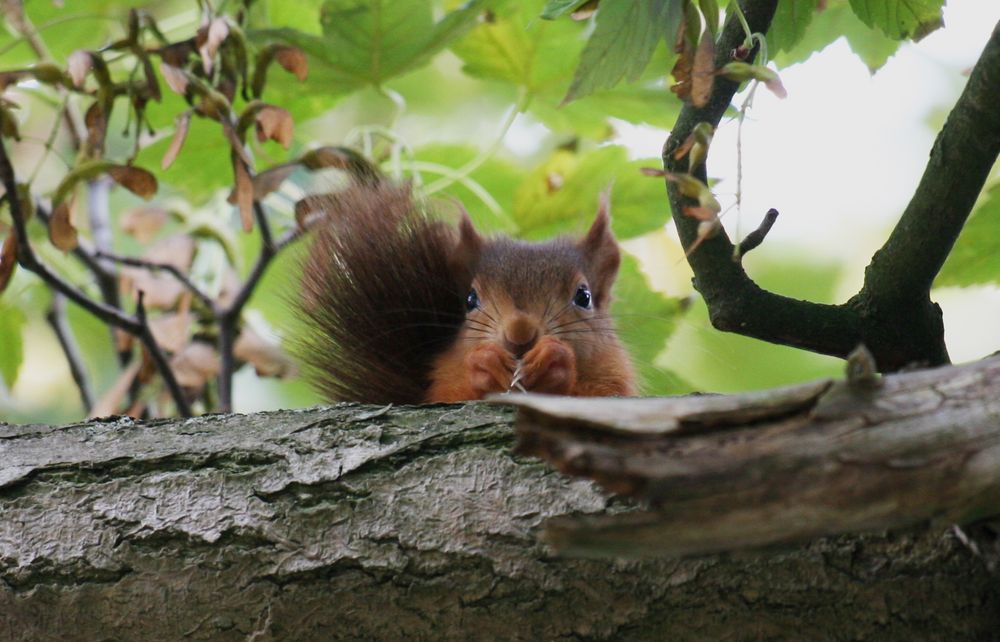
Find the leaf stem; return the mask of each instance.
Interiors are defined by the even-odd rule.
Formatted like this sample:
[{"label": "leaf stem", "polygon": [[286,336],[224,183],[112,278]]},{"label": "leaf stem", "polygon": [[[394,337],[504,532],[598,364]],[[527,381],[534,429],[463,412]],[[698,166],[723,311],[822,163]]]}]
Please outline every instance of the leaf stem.
[{"label": "leaf stem", "polygon": [[465,165],[455,171],[454,175],[445,177],[434,182],[426,187],[425,194],[430,195],[447,188],[456,182],[466,177],[473,172],[496,153],[502,144],[516,117],[527,108],[532,94],[522,87],[519,92],[518,100],[510,109],[497,136],[491,144]]}]

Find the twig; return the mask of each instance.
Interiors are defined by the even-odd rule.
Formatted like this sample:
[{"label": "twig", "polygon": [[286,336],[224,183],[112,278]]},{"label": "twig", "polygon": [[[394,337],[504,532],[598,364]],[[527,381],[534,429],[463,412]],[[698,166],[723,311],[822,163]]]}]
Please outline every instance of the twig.
[{"label": "twig", "polygon": [[740,259],[748,253],[760,245],[764,240],[780,213],[775,209],[771,207],[768,211],[759,227],[744,238],[738,246],[736,258]]},{"label": "twig", "polygon": [[73,379],[79,391],[82,403],[87,414],[94,406],[93,395],[77,342],[66,319],[65,296],[56,291],[53,295],[50,308],[46,314],[46,319],[55,333],[66,358]]},{"label": "twig", "polygon": [[93,255],[97,258],[104,259],[127,266],[140,268],[156,272],[165,271],[171,275],[207,307],[214,317],[217,311],[214,301],[185,275],[180,269],[173,265],[164,263],[158,263],[101,250],[96,250]]},{"label": "twig", "polygon": [[144,291],[139,290],[137,295],[136,316],[141,329],[138,338],[149,353],[164,381],[174,401],[180,415],[184,417],[190,417],[192,413],[186,397],[175,377],[169,363],[164,354],[156,342],[148,323],[144,302]]},{"label": "twig", "polygon": [[14,170],[2,139],[0,139],[0,181],[5,187],[18,244],[18,262],[23,268],[36,274],[55,291],[62,294],[105,323],[117,326],[141,340],[148,350],[173,397],[179,413],[190,417],[190,409],[163,354],[145,323],[108,304],[92,300],[81,291],[50,269],[39,260],[29,242],[21,204],[18,194]]},{"label": "twig", "polygon": [[219,325],[218,348],[220,360],[220,369],[218,381],[219,397],[219,411],[224,412],[232,412],[232,378],[235,367],[235,361],[233,353],[238,322],[243,309],[266,270],[276,255],[283,249],[302,236],[302,231],[296,227],[287,232],[274,242],[261,202],[254,200],[254,211],[261,229],[262,242],[260,254],[247,279],[241,287],[228,308],[217,315]]}]

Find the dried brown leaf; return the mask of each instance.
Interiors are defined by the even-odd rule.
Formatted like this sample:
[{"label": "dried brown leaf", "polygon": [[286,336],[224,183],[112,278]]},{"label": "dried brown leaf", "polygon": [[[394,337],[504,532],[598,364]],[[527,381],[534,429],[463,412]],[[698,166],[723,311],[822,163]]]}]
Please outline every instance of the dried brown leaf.
[{"label": "dried brown leaf", "polygon": [[292,376],[296,373],[295,365],[278,345],[269,342],[248,327],[244,327],[234,345],[234,356],[253,365],[258,376],[265,377],[285,377]]},{"label": "dried brown leaf", "polygon": [[193,320],[193,315],[189,312],[190,308],[191,294],[187,292],[180,298],[177,312],[161,315],[149,321],[149,328],[157,344],[165,350],[171,353],[178,353],[188,342],[189,331]]},{"label": "dried brown leaf", "polygon": [[90,410],[89,418],[112,416],[117,414],[118,410],[139,373],[143,362],[135,361],[121,373],[116,381],[112,386]]},{"label": "dried brown leaf", "polygon": [[274,140],[279,143],[287,150],[292,140],[293,130],[293,120],[291,114],[283,108],[271,105],[266,105],[257,112],[255,119],[256,134],[259,142],[264,142],[268,140]]},{"label": "dried brown leaf", "polygon": [[157,191],[157,182],[155,176],[150,172],[141,168],[129,165],[119,165],[108,168],[108,173],[113,180],[133,193],[147,200],[151,198]]},{"label": "dried brown leaf", "polygon": [[691,84],[690,101],[696,107],[702,107],[706,105],[711,97],[714,81],[714,61],[715,53],[714,40],[710,31],[706,28],[702,34],[694,57],[691,72]]},{"label": "dried brown leaf", "polygon": [[308,75],[308,63],[305,54],[299,49],[295,47],[284,46],[277,49],[274,55],[277,62],[287,71],[294,74],[300,82],[306,80]]},{"label": "dried brown leaf", "polygon": [[[269,194],[277,190],[284,181],[298,167],[298,163],[287,163],[274,166],[260,173],[253,177],[254,193],[254,198],[258,200],[262,199]],[[230,193],[229,201],[235,204],[235,194]]]},{"label": "dried brown leaf", "polygon": [[248,171],[245,165],[237,155],[233,154],[232,159],[235,181],[235,196],[240,215],[242,226],[245,232],[250,232],[253,228],[253,216],[254,186]]},{"label": "dried brown leaf", "polygon": [[192,115],[191,110],[187,110],[177,117],[175,121],[175,131],[170,144],[161,161],[161,169],[166,170],[171,166],[179,153],[186,139]]},{"label": "dried brown leaf", "polygon": [[63,251],[70,251],[77,247],[78,239],[78,234],[74,224],[74,206],[75,197],[71,197],[68,202],[63,202],[56,206],[51,215],[48,228],[50,240],[54,246]]},{"label": "dried brown leaf", "polygon": [[229,34],[229,26],[227,22],[224,18],[218,17],[212,20],[208,25],[200,29],[197,36],[198,50],[202,60],[203,68],[206,74],[211,74],[213,69],[213,64],[214,58],[219,48]]},{"label": "dried brown leaf", "polygon": [[187,389],[199,389],[212,379],[218,375],[220,368],[220,360],[214,348],[200,340],[190,343],[171,359],[170,364],[179,385]]},{"label": "dried brown leaf", "polygon": [[193,260],[195,248],[195,242],[193,238],[185,234],[174,234],[159,241],[154,245],[147,249],[143,256],[144,260],[154,263],[167,264],[185,272],[189,269]]},{"label": "dried brown leaf", "polygon": [[0,294],[2,294],[8,286],[11,281],[17,265],[17,248],[16,237],[13,232],[9,232],[0,246]]},{"label": "dried brown leaf", "polygon": [[85,81],[87,74],[92,70],[94,63],[92,52],[85,50],[76,50],[70,54],[67,60],[67,72],[75,87],[82,87]]},{"label": "dried brown leaf", "polygon": [[336,197],[331,194],[319,194],[317,195],[310,195],[303,198],[296,202],[295,207],[295,216],[299,229],[304,231],[308,229],[320,218],[326,215],[328,207],[332,201]]},{"label": "dried brown leaf", "polygon": [[189,84],[189,80],[181,69],[168,64],[162,61],[160,65],[160,70],[168,86],[176,93],[182,96],[186,94]]},{"label": "dried brown leaf", "polygon": [[103,149],[107,133],[108,121],[104,110],[99,102],[94,102],[88,109],[85,115],[85,124],[87,129],[89,146],[93,149]]},{"label": "dried brown leaf", "polygon": [[151,206],[140,206],[129,210],[124,213],[120,221],[121,230],[131,236],[144,245],[152,241],[156,234],[163,226],[169,218],[169,211],[164,208],[155,205]]}]

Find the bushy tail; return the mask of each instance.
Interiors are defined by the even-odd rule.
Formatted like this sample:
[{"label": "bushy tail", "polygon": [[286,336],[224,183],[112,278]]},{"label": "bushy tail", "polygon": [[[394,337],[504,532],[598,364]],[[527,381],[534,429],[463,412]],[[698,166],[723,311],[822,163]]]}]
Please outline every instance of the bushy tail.
[{"label": "bushy tail", "polygon": [[304,262],[300,308],[307,328],[294,348],[314,386],[330,401],[358,401],[372,403],[422,403],[425,399],[431,363],[455,339],[464,315],[464,296],[469,286],[450,264],[449,257],[456,242],[455,234],[446,224],[430,219],[413,200],[409,186],[384,182],[355,185],[332,196],[324,209],[329,213],[316,230],[309,253]]}]

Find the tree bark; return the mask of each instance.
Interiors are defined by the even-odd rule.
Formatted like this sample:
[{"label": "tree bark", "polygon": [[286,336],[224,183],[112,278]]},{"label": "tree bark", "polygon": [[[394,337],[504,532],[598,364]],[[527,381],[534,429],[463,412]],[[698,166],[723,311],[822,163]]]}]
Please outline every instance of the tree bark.
[{"label": "tree bark", "polygon": [[946,530],[831,538],[780,550],[696,558],[634,561],[560,558],[538,540],[541,523],[554,517],[629,513],[634,506],[603,494],[589,481],[564,478],[537,461],[512,456],[512,411],[484,404],[378,409],[348,404],[322,409],[139,423],[119,418],[62,427],[0,425],[0,640],[118,640],[573,639],[686,640],[725,639],[984,639],[1000,628],[1000,588],[979,559]]}]

